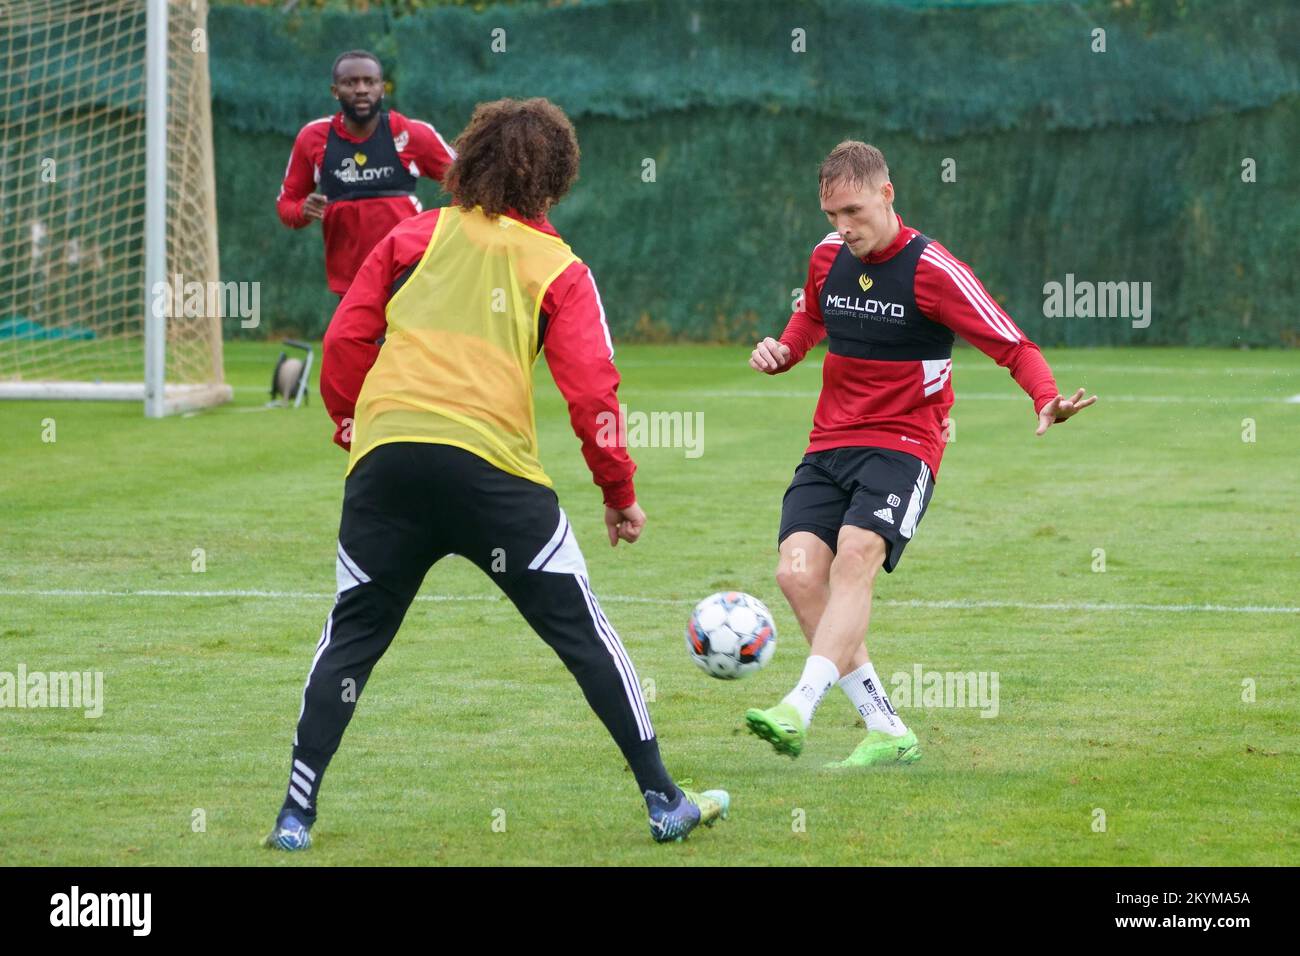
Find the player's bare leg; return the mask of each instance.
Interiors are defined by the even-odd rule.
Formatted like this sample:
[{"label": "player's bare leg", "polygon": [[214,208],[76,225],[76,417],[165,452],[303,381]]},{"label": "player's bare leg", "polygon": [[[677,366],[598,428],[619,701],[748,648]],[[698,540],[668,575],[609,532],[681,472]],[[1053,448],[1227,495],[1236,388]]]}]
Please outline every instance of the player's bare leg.
[{"label": "player's bare leg", "polygon": [[[779,704],[767,710],[751,709],[745,714],[750,730],[773,745],[777,752],[795,757],[801,752],[804,738],[813,713],[830,686],[839,679],[839,665],[836,660],[817,654],[814,643],[818,630],[822,625],[832,598],[832,575],[836,558],[828,545],[814,533],[797,531],[786,536],[780,544],[780,562],[777,572],[778,583],[790,604],[810,645],[814,645],[799,683]],[[865,647],[860,643],[848,652],[849,664],[856,658],[866,661]]]},{"label": "player's bare leg", "polygon": [[846,760],[830,765],[842,767],[863,766],[886,762],[912,762],[921,756],[916,738],[894,711],[884,686],[865,652],[864,639],[869,626],[874,583],[884,564],[887,554],[887,544],[883,538],[869,530],[846,525],[841,529],[830,571],[830,595],[812,642],[812,657],[820,655],[837,662],[839,669],[838,683],[853,702],[868,727],[868,735]]},{"label": "player's bare leg", "polygon": [[[776,574],[777,582],[796,617],[810,646],[830,598],[830,572],[835,555],[820,537],[810,532],[794,532],[785,538],[780,544],[780,560]],[[864,644],[858,644],[853,651],[850,670],[868,662],[868,653]]]},{"label": "player's bare leg", "polygon": [[888,759],[911,761],[920,756],[915,739],[895,713],[868,657],[864,641],[869,622],[874,579],[885,563],[887,543],[876,533],[852,526],[842,527],[834,555],[822,540],[810,532],[795,532],[782,541],[777,580],[812,648],[799,683],[780,704],[768,711],[749,711],[746,717],[752,731],[772,743],[778,752],[797,756],[813,714],[832,683],[838,682],[868,725],[868,737],[841,766],[863,765]]},{"label": "player's bare leg", "polygon": [[859,654],[864,663],[867,658],[864,642],[869,623],[874,580],[883,566],[886,555],[886,541],[874,532],[846,525],[840,529],[836,552],[829,568],[827,603],[814,632],[811,653],[832,661],[840,673],[851,671]]}]

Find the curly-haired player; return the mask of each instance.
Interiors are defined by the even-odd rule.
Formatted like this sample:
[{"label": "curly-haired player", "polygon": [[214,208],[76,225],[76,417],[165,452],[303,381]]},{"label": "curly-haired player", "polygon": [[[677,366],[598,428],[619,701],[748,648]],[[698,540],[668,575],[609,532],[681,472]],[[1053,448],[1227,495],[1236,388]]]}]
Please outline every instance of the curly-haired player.
[{"label": "curly-haired player", "polygon": [[546,219],[549,208],[567,193],[578,172],[579,148],[569,119],[546,99],[483,103],[455,144],[457,157],[444,180],[456,203],[400,222],[369,254],[335,315],[324,341],[321,392],[337,427],[335,441],[350,451],[336,563],[338,593],[315,650],[296,731],[288,791],[268,845],[293,850],[309,847],[321,781],[375,664],[390,645],[430,566],[449,554],[462,555],[487,574],[563,661],[621,750],[647,803],[652,836],[663,843],[724,816],[730,800],[724,790],[695,793],[678,789],[664,768],[636,670],[594,594],[575,534],[539,461],[533,410],[532,365],[543,347],[594,480],[603,489],[609,543],[637,541],[646,523],[633,488],[634,465],[623,448],[597,441],[602,412],[617,415],[618,374],[601,301],[591,274]]}]

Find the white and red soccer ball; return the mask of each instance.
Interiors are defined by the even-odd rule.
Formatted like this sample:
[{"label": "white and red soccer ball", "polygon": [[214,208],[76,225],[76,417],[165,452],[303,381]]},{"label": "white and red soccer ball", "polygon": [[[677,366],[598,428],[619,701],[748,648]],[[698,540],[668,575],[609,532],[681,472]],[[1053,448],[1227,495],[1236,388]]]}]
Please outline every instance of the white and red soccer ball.
[{"label": "white and red soccer ball", "polygon": [[776,630],[770,611],[760,600],[744,592],[730,591],[713,594],[701,601],[693,611],[686,628],[686,641],[692,660],[709,675],[721,679],[736,679],[758,671],[772,658],[776,643]]}]

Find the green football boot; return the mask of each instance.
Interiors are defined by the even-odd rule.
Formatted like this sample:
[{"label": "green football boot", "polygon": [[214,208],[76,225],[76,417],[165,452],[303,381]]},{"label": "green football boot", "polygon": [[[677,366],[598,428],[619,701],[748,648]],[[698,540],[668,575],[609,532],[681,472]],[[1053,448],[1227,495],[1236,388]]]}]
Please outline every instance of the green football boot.
[{"label": "green football boot", "polygon": [[826,768],[851,768],[896,763],[910,763],[920,759],[921,753],[915,733],[910,730],[901,736],[893,736],[881,731],[870,731],[865,738],[846,759],[825,764]]},{"label": "green football boot", "polygon": [[678,788],[681,792],[681,797],[675,805],[670,805],[661,793],[650,791],[645,794],[649,816],[651,833],[656,842],[681,842],[698,824],[710,827],[720,819],[726,820],[730,807],[730,796],[726,790],[715,789],[698,792],[686,788],[679,783]]},{"label": "green football boot", "polygon": [[698,792],[680,787],[687,800],[695,804],[700,810],[700,824],[709,827],[713,826],[719,819],[724,820],[728,819],[731,800],[730,795],[726,790],[712,789]]},{"label": "green football boot", "polygon": [[745,714],[748,730],[770,743],[778,754],[784,754],[796,759],[800,755],[806,736],[806,730],[797,709],[784,701],[766,710],[750,709]]}]

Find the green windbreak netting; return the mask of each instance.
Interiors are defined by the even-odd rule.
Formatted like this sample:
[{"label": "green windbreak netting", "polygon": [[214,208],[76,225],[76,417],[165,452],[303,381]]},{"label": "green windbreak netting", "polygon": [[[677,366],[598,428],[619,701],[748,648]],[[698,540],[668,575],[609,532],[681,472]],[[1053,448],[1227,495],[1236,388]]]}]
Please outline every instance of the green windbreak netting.
[{"label": "green windbreak netting", "polygon": [[[222,265],[228,279],[262,279],[263,333],[321,333],[335,300],[325,292],[319,229],[288,232],[275,217],[274,200],[294,133],[306,122],[333,111],[328,69],[338,51],[363,46],[381,55],[394,88],[388,105],[434,124],[450,141],[479,101],[504,96],[549,96],[573,117],[583,149],[582,178],[552,218],[596,274],[614,331],[624,338],[742,339],[781,328],[813,244],[828,231],[816,195],[816,165],[841,138],[862,138],[883,148],[889,160],[901,215],[966,260],[1028,333],[1043,344],[1159,343],[1297,345],[1295,258],[1300,217],[1300,6],[1288,0],[1144,0],[1073,3],[651,1],[437,8],[405,16],[216,7],[210,16]],[[1150,283],[1149,318],[1045,316],[1045,282]],[[420,185],[425,206],[446,202],[434,183]]]}]

